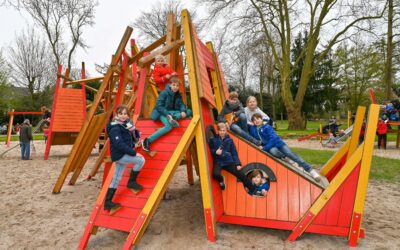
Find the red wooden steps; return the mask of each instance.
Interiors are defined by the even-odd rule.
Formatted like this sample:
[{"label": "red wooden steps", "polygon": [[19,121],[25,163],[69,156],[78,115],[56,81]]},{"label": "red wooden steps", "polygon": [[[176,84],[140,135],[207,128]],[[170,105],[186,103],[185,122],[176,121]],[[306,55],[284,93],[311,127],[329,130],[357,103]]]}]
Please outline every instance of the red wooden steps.
[{"label": "red wooden steps", "polygon": [[[110,217],[109,212],[104,210],[104,200],[102,201],[101,206],[94,218],[93,222],[93,226],[98,226],[128,232],[130,231],[138,218],[140,213],[147,201],[173,153],[176,147],[190,122],[190,120],[181,120],[179,123],[181,127],[172,129],[169,133],[163,136],[151,145],[151,149],[158,152],[153,159],[140,148],[136,150],[145,157],[146,162],[138,177],[138,182],[145,188],[135,196],[126,186],[132,166],[128,165],[124,172],[123,178],[120,182],[113,201],[121,204],[121,209]],[[156,122],[149,120],[138,120],[136,127],[142,132],[141,137],[145,138],[163,126],[161,122]],[[86,239],[82,238],[81,243]],[[97,209],[95,205],[94,211]]]}]

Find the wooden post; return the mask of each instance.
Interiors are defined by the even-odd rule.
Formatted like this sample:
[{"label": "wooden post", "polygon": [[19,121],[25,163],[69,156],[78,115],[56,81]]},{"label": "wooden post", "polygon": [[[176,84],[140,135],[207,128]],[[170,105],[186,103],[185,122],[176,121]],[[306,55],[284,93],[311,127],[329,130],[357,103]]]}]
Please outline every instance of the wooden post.
[{"label": "wooden post", "polygon": [[10,115],[8,128],[6,140],[6,143],[5,143],[8,148],[10,145],[12,131],[12,127],[14,118],[14,111],[16,110],[12,109],[12,114]]}]

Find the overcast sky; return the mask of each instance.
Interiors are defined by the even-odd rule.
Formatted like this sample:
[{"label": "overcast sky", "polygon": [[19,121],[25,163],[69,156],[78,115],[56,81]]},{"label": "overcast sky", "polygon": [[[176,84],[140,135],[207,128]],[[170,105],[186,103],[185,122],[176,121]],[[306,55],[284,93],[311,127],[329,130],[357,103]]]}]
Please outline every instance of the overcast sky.
[{"label": "overcast sky", "polygon": [[[97,6],[95,16],[95,25],[86,29],[84,33],[84,38],[86,42],[90,47],[86,52],[79,48],[75,56],[75,60],[78,66],[82,60],[86,63],[86,67],[92,77],[99,74],[94,70],[94,63],[109,63],[111,59],[111,55],[115,52],[125,30],[142,11],[149,11],[153,5],[160,2],[157,0],[119,0],[115,1],[107,0],[99,0],[99,6]],[[24,15],[11,8],[0,7],[0,45],[3,51],[8,46],[12,44],[16,33],[19,33],[28,23],[32,23],[30,16],[26,14]],[[181,0],[182,3],[185,8],[190,8],[193,1],[187,0]],[[138,37],[134,30],[133,38]]]}]

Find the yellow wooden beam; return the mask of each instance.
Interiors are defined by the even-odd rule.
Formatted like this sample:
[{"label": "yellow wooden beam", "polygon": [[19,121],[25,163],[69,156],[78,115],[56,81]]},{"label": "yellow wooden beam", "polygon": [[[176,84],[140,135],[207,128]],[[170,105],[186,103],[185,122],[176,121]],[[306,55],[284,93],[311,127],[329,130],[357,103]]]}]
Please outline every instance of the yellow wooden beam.
[{"label": "yellow wooden beam", "polygon": [[348,160],[350,156],[355,150],[359,144],[359,138],[365,115],[366,111],[366,107],[362,106],[358,106],[356,113],[356,115],[353,126],[353,130],[350,138],[350,142],[348,152],[347,158]]},{"label": "yellow wooden beam", "polygon": [[348,139],[343,146],[333,155],[325,165],[321,168],[320,173],[321,175],[326,176],[333,168],[345,155],[348,151],[349,145],[350,145],[350,141]]},{"label": "yellow wooden beam", "polygon": [[[197,153],[203,157],[198,157],[200,169],[200,178],[204,212],[205,210],[205,217],[206,231],[209,238],[210,239],[215,237],[216,229],[216,225],[214,208],[212,196],[212,191],[210,178],[207,156],[206,141],[204,137],[204,126],[202,121],[200,126],[198,127],[196,133],[196,139]],[[188,73],[193,113],[200,116],[201,120],[201,114],[200,99],[198,91],[198,85],[201,83],[200,72],[196,72],[196,62],[195,49],[195,42],[191,25],[190,15],[187,10],[183,10],[181,15],[184,35]],[[210,211],[211,215],[206,214],[206,211]],[[208,215],[211,220],[206,220]]]},{"label": "yellow wooden beam", "polygon": [[151,44],[147,47],[141,50],[134,56],[128,60],[128,63],[129,65],[137,61],[142,58],[144,53],[152,51],[158,47],[164,44],[166,40],[166,36],[164,36],[162,37],[153,43]]},{"label": "yellow wooden beam", "polygon": [[[353,212],[352,224],[350,228],[352,228],[349,234],[349,239],[353,233],[357,242],[359,235],[360,230],[359,225],[358,227],[353,228],[353,226],[353,222],[357,220],[357,223],[361,224],[364,208],[367,189],[368,182],[370,171],[373,152],[378,119],[379,115],[379,111],[380,107],[376,104],[371,104],[368,117],[363,149],[361,167],[358,182],[355,200]],[[360,218],[354,218],[354,216],[360,216]]]},{"label": "yellow wooden beam", "polygon": [[142,58],[138,61],[138,66],[143,67],[149,66],[154,61],[156,56],[160,54],[165,55],[178,48],[183,45],[184,41],[185,40],[182,39],[175,41],[168,45],[167,45],[160,49],[152,52],[147,56]]}]

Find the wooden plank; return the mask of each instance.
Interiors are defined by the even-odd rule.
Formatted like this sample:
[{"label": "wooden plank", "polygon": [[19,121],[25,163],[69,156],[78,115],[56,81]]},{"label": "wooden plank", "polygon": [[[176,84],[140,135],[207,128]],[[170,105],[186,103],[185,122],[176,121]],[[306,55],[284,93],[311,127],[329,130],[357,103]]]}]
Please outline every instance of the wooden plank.
[{"label": "wooden plank", "polygon": [[287,221],[288,219],[288,212],[289,214],[288,207],[288,170],[279,164],[277,164],[277,169],[276,173],[277,179],[277,191],[278,189],[277,198],[277,219]]},{"label": "wooden plank", "polygon": [[148,56],[141,58],[138,62],[138,66],[142,67],[143,68],[148,66],[152,63],[154,62],[156,56],[160,54],[165,55],[178,48],[184,44],[184,40],[182,39],[170,43],[172,44],[165,46],[162,48],[158,50],[151,52]]},{"label": "wooden plank", "polygon": [[[278,197],[277,192],[278,186],[277,184],[279,180],[277,176],[277,182],[271,182],[270,185],[270,189],[268,193],[267,200],[267,219],[271,219],[273,220],[277,219],[278,211],[277,213],[278,201]],[[273,158],[267,157],[267,165],[276,175],[277,173],[277,162],[272,159]]]},{"label": "wooden plank", "polygon": [[300,217],[300,204],[299,195],[300,197],[299,190],[299,176],[294,173],[290,171],[288,171],[288,220],[291,221],[298,221]]},{"label": "wooden plank", "polygon": [[[255,217],[257,218],[266,219],[267,217],[267,212],[268,212],[267,208],[268,198],[268,194],[266,198],[262,197],[256,199],[256,213]],[[267,165],[267,161],[266,157],[262,152],[252,149],[252,150],[256,151],[256,161],[263,164]]]},{"label": "wooden plank", "polygon": [[142,58],[144,53],[152,51],[158,47],[164,44],[166,40],[166,35],[165,35],[159,39],[151,44],[147,47],[141,50],[135,55],[128,60],[128,64],[130,65]]},{"label": "wooden plank", "polygon": [[311,185],[308,181],[303,178],[299,178],[299,216],[302,217],[310,207],[311,205]]}]

